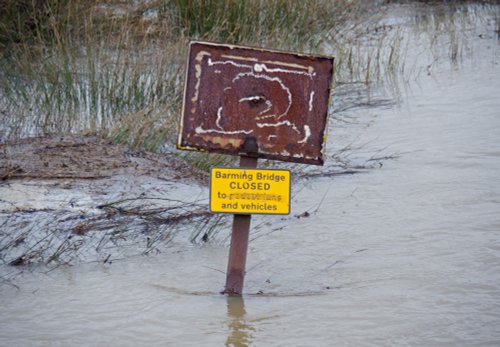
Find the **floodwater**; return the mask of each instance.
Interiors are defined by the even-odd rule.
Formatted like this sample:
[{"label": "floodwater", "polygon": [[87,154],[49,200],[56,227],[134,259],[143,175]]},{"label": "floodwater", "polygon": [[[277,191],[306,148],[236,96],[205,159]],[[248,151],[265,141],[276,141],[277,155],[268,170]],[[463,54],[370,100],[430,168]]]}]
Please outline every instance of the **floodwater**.
[{"label": "floodwater", "polygon": [[[446,34],[438,37],[432,52],[424,47],[425,35],[409,39],[405,82],[400,86],[401,94],[394,104],[375,101],[384,97],[381,89],[365,90],[363,96],[369,100],[336,116],[330,124],[328,154],[333,155],[342,149],[352,163],[377,162],[378,166],[359,174],[316,178],[298,182],[293,188],[292,215],[285,218],[277,216],[255,216],[253,223],[244,296],[240,298],[221,296],[228,251],[227,242],[209,242],[201,246],[175,240],[170,251],[105,264],[89,263],[73,267],[61,267],[49,272],[29,272],[17,278],[14,284],[1,286],[0,345],[195,346],[500,346],[500,52],[494,21],[480,11],[478,22],[465,32],[472,40],[458,42],[464,53],[450,60]],[[293,217],[306,211],[310,212],[309,217]]]}]

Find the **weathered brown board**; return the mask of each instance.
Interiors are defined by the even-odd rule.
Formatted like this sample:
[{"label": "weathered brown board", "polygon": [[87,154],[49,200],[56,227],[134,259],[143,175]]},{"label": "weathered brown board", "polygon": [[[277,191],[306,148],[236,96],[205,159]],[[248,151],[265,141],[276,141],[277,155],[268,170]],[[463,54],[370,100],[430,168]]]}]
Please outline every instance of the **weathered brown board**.
[{"label": "weathered brown board", "polygon": [[200,150],[233,155],[245,155],[278,160],[322,165],[329,100],[333,71],[334,58],[328,57],[320,57],[237,46],[192,41],[190,45],[183,109],[178,145],[179,149]]}]

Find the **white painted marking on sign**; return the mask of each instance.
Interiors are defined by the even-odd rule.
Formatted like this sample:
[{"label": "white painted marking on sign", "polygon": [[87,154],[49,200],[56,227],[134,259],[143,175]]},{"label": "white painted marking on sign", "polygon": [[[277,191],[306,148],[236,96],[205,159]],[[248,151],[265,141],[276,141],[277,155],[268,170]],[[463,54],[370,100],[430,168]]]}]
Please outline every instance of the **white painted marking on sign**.
[{"label": "white painted marking on sign", "polygon": [[265,103],[267,107],[263,111],[259,112],[259,116],[267,112],[271,109],[273,105],[271,101],[270,100],[266,100]]},{"label": "white painted marking on sign", "polygon": [[199,63],[195,65],[195,77],[197,80],[195,87],[195,91],[194,95],[191,99],[191,100],[194,104],[198,99],[199,95],[199,90],[201,78],[202,69],[201,64],[202,61],[204,56],[208,56],[212,55],[208,52],[204,51],[200,51],[196,56],[195,60]]},{"label": "white painted marking on sign", "polygon": [[309,103],[309,111],[311,112],[313,108],[313,100],[315,92],[316,91],[312,91],[310,94]]},{"label": "white painted marking on sign", "polygon": [[196,64],[195,67],[195,76],[197,80],[197,82],[195,86],[195,91],[194,95],[191,99],[191,100],[194,104],[197,100],[199,96],[199,90],[201,78],[200,80],[202,68],[200,64]]},{"label": "white painted marking on sign", "polygon": [[198,126],[195,130],[196,133],[199,134],[216,133],[229,135],[240,134],[245,134],[247,135],[253,133],[253,130],[245,131],[247,130],[229,131],[220,130],[212,129],[204,129],[200,126]]},{"label": "white painted marking on sign", "polygon": [[222,126],[221,127],[220,122],[222,119],[222,107],[219,107],[218,112],[217,110],[217,114],[216,125],[219,129],[224,130]]},{"label": "white painted marking on sign", "polygon": [[[210,58],[208,60],[208,66],[225,65],[230,65],[239,68],[248,69],[248,72],[239,72],[232,80],[232,84],[241,78],[248,77],[265,80],[278,83],[282,89],[286,92],[288,100],[288,104],[283,112],[279,113],[275,112],[271,114],[266,114],[273,109],[273,102],[260,95],[249,96],[239,99],[238,102],[265,100],[266,108],[258,113],[257,117],[255,117],[257,128],[289,126],[297,133],[302,134],[296,125],[288,120],[279,121],[287,115],[292,105],[292,95],[290,90],[286,85],[281,78],[267,74],[266,73],[296,74],[308,76],[311,78],[316,75],[313,68],[295,64],[289,64],[281,62],[266,61],[262,63],[257,63],[249,65],[236,62],[232,60],[221,60],[217,61]],[[200,126],[195,129],[197,134],[214,133],[230,135],[239,134],[250,134],[255,131],[251,129],[246,129],[232,131],[224,130],[222,123],[224,115],[224,110],[222,106],[217,109],[217,116],[215,124],[218,129],[204,129]],[[197,100],[199,95],[200,79],[202,71],[201,64],[195,64],[195,76],[197,80],[195,87],[195,93],[192,99],[193,103]],[[306,143],[311,135],[311,131],[309,125],[304,125],[304,138],[297,143]],[[227,55],[223,55],[223,57],[241,61],[259,61],[254,58],[245,58]],[[303,69],[308,71],[300,71],[283,68],[270,68],[267,64],[285,66],[290,68]],[[311,91],[309,98],[309,111],[313,111],[314,91]],[[196,61],[201,62],[205,55],[210,56],[210,53],[203,51],[196,56]],[[225,87],[224,91],[232,90],[232,87]],[[269,135],[268,139],[276,138],[276,135]],[[220,74],[222,70],[216,69],[214,72]]]},{"label": "white painted marking on sign", "polygon": [[308,125],[304,125],[304,127],[305,137],[301,140],[297,142],[300,143],[306,143],[308,139],[311,135],[311,131],[309,126]]},{"label": "white painted marking on sign", "polygon": [[246,57],[230,55],[222,54],[221,57],[236,60],[253,61],[258,61],[258,59],[256,58],[250,57]]},{"label": "white painted marking on sign", "polygon": [[257,123],[257,125],[259,128],[270,127],[278,127],[284,125],[290,126],[296,132],[300,134],[300,132],[297,128],[295,124],[287,120],[276,123]]},{"label": "white painted marking on sign", "polygon": [[296,74],[308,76],[312,79],[312,73],[293,70],[277,68],[268,68],[266,64],[260,63],[256,63],[253,68],[255,72],[261,73],[262,71],[273,73],[279,73]]},{"label": "white painted marking on sign", "polygon": [[276,114],[271,115],[267,115],[263,117],[256,117],[257,120],[265,118],[269,118],[274,117],[278,120],[283,117],[286,116],[291,107],[292,101],[292,95],[289,88],[285,85],[281,79],[277,77],[272,77],[267,75],[261,74],[256,74],[252,72],[246,72],[244,73],[240,73],[235,76],[232,81],[233,83],[239,79],[243,77],[251,76],[257,79],[264,79],[269,81],[278,82],[282,88],[287,94],[288,100],[288,104],[286,110],[282,113],[278,115]]},{"label": "white painted marking on sign", "polygon": [[252,67],[248,65],[240,64],[234,62],[230,60],[222,61],[212,61],[212,60],[210,57],[208,60],[208,66],[221,65],[225,65],[227,64],[232,65],[236,67],[246,68],[250,68],[251,69]]},{"label": "white painted marking on sign", "polygon": [[263,99],[265,99],[265,97],[261,96],[248,96],[250,97],[245,97],[240,99],[239,102],[240,103],[244,102],[245,101],[257,101]]}]

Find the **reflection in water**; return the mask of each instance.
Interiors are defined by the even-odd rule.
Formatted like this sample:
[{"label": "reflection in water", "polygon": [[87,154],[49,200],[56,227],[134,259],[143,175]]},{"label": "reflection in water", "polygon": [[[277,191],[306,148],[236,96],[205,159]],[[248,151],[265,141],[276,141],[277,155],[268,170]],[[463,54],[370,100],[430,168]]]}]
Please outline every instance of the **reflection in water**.
[{"label": "reflection in water", "polygon": [[250,326],[248,325],[245,319],[246,312],[243,297],[239,296],[233,296],[229,295],[227,298],[227,304],[228,324],[229,332],[228,337],[226,341],[226,346],[237,347],[249,346],[251,341],[251,335],[249,332],[255,330]]}]

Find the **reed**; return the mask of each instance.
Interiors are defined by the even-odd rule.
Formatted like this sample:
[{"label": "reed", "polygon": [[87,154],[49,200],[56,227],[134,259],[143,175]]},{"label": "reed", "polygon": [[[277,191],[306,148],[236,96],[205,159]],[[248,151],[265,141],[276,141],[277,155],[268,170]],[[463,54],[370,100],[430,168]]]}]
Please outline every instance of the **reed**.
[{"label": "reed", "polygon": [[[339,75],[342,79],[347,68],[352,79],[357,79],[363,69],[365,81],[376,77],[372,70],[373,62],[354,61],[352,50],[347,60],[342,58],[344,51],[336,49],[344,44],[343,34],[359,26],[363,15],[372,4],[361,1],[339,1],[306,0],[299,2],[280,0],[263,1],[259,0],[239,1],[231,0],[160,0],[144,2],[134,5],[118,1],[84,0],[65,1],[61,0],[6,0],[0,6],[0,109],[2,116],[0,132],[11,138],[60,132],[99,132],[119,142],[144,149],[158,151],[166,143],[175,141],[175,133],[181,107],[187,42],[193,38],[206,40],[316,53],[334,50],[341,55],[338,59]],[[193,160],[197,161],[198,156],[193,154]]]}]

